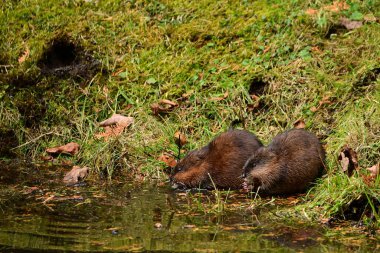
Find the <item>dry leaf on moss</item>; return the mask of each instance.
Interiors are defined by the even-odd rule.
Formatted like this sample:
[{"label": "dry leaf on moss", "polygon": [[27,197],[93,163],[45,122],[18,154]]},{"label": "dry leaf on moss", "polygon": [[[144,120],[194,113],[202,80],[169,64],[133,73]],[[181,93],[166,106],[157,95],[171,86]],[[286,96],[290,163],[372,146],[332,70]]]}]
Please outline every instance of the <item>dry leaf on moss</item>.
[{"label": "dry leaf on moss", "polygon": [[168,166],[172,168],[174,168],[176,166],[177,162],[174,157],[166,153],[163,153],[158,159],[158,160],[163,162]]},{"label": "dry leaf on moss", "polygon": [[105,131],[101,133],[95,134],[95,138],[103,138],[107,141],[110,138],[118,136],[122,134],[125,128],[132,124],[134,122],[134,118],[132,117],[128,117],[118,114],[114,114],[114,115],[110,117],[110,118],[99,123],[99,127],[104,127]]},{"label": "dry leaf on moss", "polygon": [[323,7],[323,9],[328,11],[335,12],[339,12],[343,10],[347,10],[351,7],[345,2],[347,1],[334,1],[332,5],[327,5]]},{"label": "dry leaf on moss", "polygon": [[294,128],[299,129],[304,129],[306,125],[304,120],[303,119],[299,119],[293,123]]},{"label": "dry leaf on moss", "polygon": [[340,24],[344,26],[347,30],[351,30],[359,28],[364,25],[362,21],[357,21],[351,20],[347,18],[341,18],[340,20]]},{"label": "dry leaf on moss", "polygon": [[350,178],[352,175],[354,170],[358,170],[358,162],[357,153],[351,148],[346,145],[341,151],[338,157],[339,162],[340,161],[342,168],[343,172],[349,176]]},{"label": "dry leaf on moss", "polygon": [[74,155],[78,153],[80,148],[79,144],[78,144],[74,142],[71,142],[65,145],[51,148],[47,148],[46,151],[47,153],[54,154],[61,154],[61,153],[65,154]]},{"label": "dry leaf on moss", "polygon": [[308,9],[304,12],[308,15],[312,16],[317,14],[318,12],[318,10],[311,8]]},{"label": "dry leaf on moss", "polygon": [[155,103],[151,105],[151,108],[154,115],[157,115],[161,113],[166,113],[170,112],[175,109],[174,108],[178,107],[178,103],[165,99],[163,99],[158,102],[160,103]]},{"label": "dry leaf on moss", "polygon": [[182,133],[178,131],[174,134],[175,142],[178,146],[183,146],[187,143],[187,139],[185,135]]},{"label": "dry leaf on moss", "polygon": [[78,166],[73,166],[72,170],[68,172],[65,176],[63,180],[65,184],[70,185],[78,183],[79,181],[83,181],[87,176],[89,171],[89,167],[84,167],[82,168]]},{"label": "dry leaf on moss", "polygon": [[115,114],[110,117],[110,118],[99,123],[99,126],[104,127],[108,126],[117,125],[126,127],[130,125],[134,122],[134,118],[132,117],[127,117],[119,114]]},{"label": "dry leaf on moss", "polygon": [[370,172],[370,173],[372,176],[376,176],[380,174],[380,163],[378,163],[373,166],[369,168],[366,169]]}]

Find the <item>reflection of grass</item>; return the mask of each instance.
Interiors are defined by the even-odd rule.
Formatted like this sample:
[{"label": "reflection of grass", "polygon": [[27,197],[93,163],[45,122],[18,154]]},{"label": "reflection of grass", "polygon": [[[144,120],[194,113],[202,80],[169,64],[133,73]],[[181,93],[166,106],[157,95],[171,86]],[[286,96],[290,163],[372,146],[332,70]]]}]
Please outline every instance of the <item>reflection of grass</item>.
[{"label": "reflection of grass", "polygon": [[[319,9],[331,1],[307,1],[190,1],[67,1],[63,3],[49,0],[41,2],[27,1],[5,1],[0,11],[0,128],[14,128],[21,145],[30,142],[16,151],[36,159],[42,155],[45,148],[73,141],[81,143],[80,155],[71,159],[76,163],[89,165],[98,172],[103,171],[111,177],[115,170],[152,177],[165,178],[161,164],[157,159],[162,152],[173,150],[176,154],[177,148],[172,137],[179,129],[189,136],[186,151],[206,144],[213,136],[227,129],[234,120],[243,121],[240,126],[252,131],[267,144],[276,134],[292,127],[293,122],[301,118],[306,121],[306,128],[315,133],[326,143],[329,175],[312,191],[315,201],[330,215],[342,212],[346,198],[341,196],[343,186],[370,199],[379,199],[380,195],[376,188],[353,183],[359,177],[348,181],[338,172],[339,166],[336,160],[339,150],[346,143],[358,151],[360,167],[365,168],[378,162],[380,119],[379,111],[380,93],[378,77],[380,42],[379,23],[367,23],[359,29],[330,34],[342,16],[358,18],[360,13],[378,16],[380,11],[374,1],[350,1],[350,9],[340,13],[322,11],[315,18],[304,14],[307,8]],[[76,78],[59,79],[39,75],[37,63],[51,40],[64,34],[99,60],[108,74],[100,73],[87,80]],[[123,135],[108,143],[93,137],[99,130],[96,123],[116,112],[135,117],[136,121]],[[180,106],[166,115],[154,116],[149,106],[161,99],[177,100]],[[259,107],[249,93],[252,81],[258,78],[264,80],[267,85],[260,97]],[[24,63],[18,64],[18,59],[25,51],[28,47],[31,53]],[[317,111],[310,110],[326,97],[331,101],[319,107]],[[224,199],[216,195],[218,210],[222,210]],[[209,99],[223,96],[228,90],[228,97],[219,101]],[[331,201],[324,189],[328,186],[329,196],[341,195]],[[48,132],[55,133],[41,137],[36,142],[30,141]]]}]

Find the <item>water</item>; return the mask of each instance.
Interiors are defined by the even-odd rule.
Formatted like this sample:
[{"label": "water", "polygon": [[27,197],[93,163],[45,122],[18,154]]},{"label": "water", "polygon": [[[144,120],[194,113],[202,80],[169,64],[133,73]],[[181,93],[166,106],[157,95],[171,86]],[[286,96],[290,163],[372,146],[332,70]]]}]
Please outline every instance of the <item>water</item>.
[{"label": "water", "polygon": [[1,188],[0,193],[0,251],[5,252],[118,252],[122,251],[201,252],[374,252],[379,250],[378,237],[367,238],[358,234],[349,234],[332,237],[331,229],[317,225],[312,226],[303,220],[286,222],[281,219],[268,219],[270,213],[276,214],[281,208],[278,203],[269,199],[267,205],[251,209],[247,208],[254,202],[244,194],[233,193],[223,194],[221,198],[229,203],[219,206],[214,192],[202,193],[194,193],[174,192],[165,184],[153,182],[145,183],[141,182],[115,181],[111,184],[89,181],[87,185],[75,187],[66,187],[60,182],[67,168],[59,167],[10,166],[1,164],[0,175]]}]

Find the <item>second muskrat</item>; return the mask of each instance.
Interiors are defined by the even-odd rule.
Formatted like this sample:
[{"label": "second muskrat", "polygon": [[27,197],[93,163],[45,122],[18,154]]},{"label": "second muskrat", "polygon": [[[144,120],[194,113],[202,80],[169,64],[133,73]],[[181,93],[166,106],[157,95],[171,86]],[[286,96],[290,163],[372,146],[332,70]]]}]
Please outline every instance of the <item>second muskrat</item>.
[{"label": "second muskrat", "polygon": [[244,186],[250,190],[258,190],[258,193],[264,195],[276,195],[297,193],[305,191],[310,184],[318,177],[322,175],[324,168],[325,152],[317,137],[313,134],[302,129],[292,129],[276,136],[268,146],[259,148],[249,159],[246,163],[243,170]]},{"label": "second muskrat", "polygon": [[171,183],[173,188],[201,188],[212,189],[215,187],[221,189],[233,189],[242,188],[243,179],[240,177],[243,171],[243,166],[247,160],[262,144],[254,134],[244,130],[230,130],[219,135],[207,145],[198,150],[191,151],[176,165],[173,172],[170,176]]}]

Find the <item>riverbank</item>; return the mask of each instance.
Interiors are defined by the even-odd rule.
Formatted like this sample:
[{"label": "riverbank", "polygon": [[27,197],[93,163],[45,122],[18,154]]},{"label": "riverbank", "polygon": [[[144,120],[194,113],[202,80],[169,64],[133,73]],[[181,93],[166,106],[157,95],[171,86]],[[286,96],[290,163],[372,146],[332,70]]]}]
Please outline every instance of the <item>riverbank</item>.
[{"label": "riverbank", "polygon": [[[379,226],[379,177],[366,181],[370,173],[365,169],[379,163],[380,109],[379,69],[380,35],[379,22],[380,6],[372,1],[333,2],[323,1],[317,4],[306,1],[256,1],[252,2],[204,1],[132,1],[126,2],[104,1],[69,1],[63,2],[7,1],[1,6],[0,21],[0,136],[2,140],[1,155],[3,160],[22,158],[38,162],[46,162],[46,149],[72,142],[80,144],[80,152],[74,156],[60,156],[49,162],[90,166],[92,174],[99,174],[112,179],[117,173],[133,175],[140,178],[166,180],[165,165],[159,158],[164,154],[175,157],[179,150],[173,137],[178,130],[186,135],[189,142],[182,148],[184,152],[200,147],[235,123],[236,127],[252,131],[265,143],[269,143],[275,135],[293,127],[296,122],[304,122],[306,129],[316,134],[324,142],[327,153],[327,173],[306,197],[307,202],[298,206],[311,219],[322,221],[331,217],[353,219],[371,228]],[[106,139],[94,137],[103,131],[98,124],[115,113],[134,117],[134,123],[117,136]],[[350,179],[343,173],[338,156],[346,144],[358,154],[358,169]]]}]

